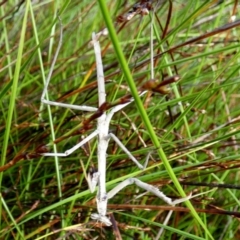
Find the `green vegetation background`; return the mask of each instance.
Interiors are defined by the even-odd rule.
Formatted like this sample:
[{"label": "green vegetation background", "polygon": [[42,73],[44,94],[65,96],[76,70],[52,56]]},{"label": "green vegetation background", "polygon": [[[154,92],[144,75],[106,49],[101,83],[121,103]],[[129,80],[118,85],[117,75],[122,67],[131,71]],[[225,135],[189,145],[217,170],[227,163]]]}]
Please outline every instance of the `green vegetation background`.
[{"label": "green vegetation background", "polygon": [[[0,104],[1,111],[0,139],[1,155],[0,178],[1,195],[0,208],[0,239],[95,239],[154,239],[163,223],[169,210],[174,210],[173,214],[165,229],[162,239],[239,239],[238,211],[239,207],[239,139],[239,52],[238,1],[160,1],[155,15],[135,16],[125,25],[117,21],[118,16],[124,16],[135,2],[131,1],[26,1],[2,1],[1,9]],[[42,105],[40,100],[45,80],[48,74],[59,41],[60,25],[57,15],[61,18],[63,33],[62,46],[55,65],[48,91],[49,99],[73,104],[97,107],[95,58],[93,48],[90,43],[92,32],[99,32],[104,28],[113,25],[118,37],[114,38],[114,32],[99,39],[102,51],[106,84],[107,100],[111,102],[129,93],[135,87],[139,87],[151,78],[150,49],[150,39],[153,38],[155,55],[165,51],[169,52],[155,58],[154,73],[156,78],[160,83],[166,76],[179,75],[180,79],[176,84],[172,84],[168,95],[164,96],[154,92],[141,99],[144,107],[139,113],[141,103],[135,102],[115,115],[111,123],[110,130],[116,134],[138,160],[143,163],[150,151],[151,159],[146,170],[140,171],[112,140],[108,148],[107,175],[107,188],[111,189],[118,183],[130,177],[137,177],[143,181],[158,186],[168,197],[179,198],[184,194],[199,193],[213,189],[213,185],[197,186],[211,183],[228,185],[222,185],[211,192],[175,207],[168,206],[158,198],[148,193],[138,197],[143,191],[135,186],[129,186],[110,201],[108,209],[117,223],[118,229],[107,227],[90,219],[90,214],[96,211],[95,193],[90,194],[84,174],[91,166],[97,168],[97,143],[96,138],[66,158],[41,157],[39,152],[50,151],[64,152],[90,133],[92,129],[81,133],[81,125],[90,113]],[[46,145],[52,142],[53,132],[56,139],[66,135],[72,135],[54,146],[47,149]],[[226,25],[235,20],[236,25]],[[151,36],[151,24],[153,24],[153,35]],[[211,36],[205,33],[214,32]],[[155,7],[158,1],[153,1]],[[173,51],[167,51],[178,46]]]}]

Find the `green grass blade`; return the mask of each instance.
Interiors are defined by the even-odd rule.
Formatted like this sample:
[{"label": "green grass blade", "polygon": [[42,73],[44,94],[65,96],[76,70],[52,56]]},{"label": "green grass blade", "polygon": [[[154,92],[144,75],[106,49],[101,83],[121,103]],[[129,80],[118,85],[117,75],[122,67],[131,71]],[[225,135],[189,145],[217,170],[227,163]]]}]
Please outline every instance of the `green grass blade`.
[{"label": "green grass blade", "polygon": [[[162,159],[164,165],[169,174],[169,175],[179,192],[182,197],[185,197],[185,193],[180,184],[172,169],[164,152],[153,129],[153,128],[138,94],[138,92],[125,58],[118,40],[118,38],[115,30],[105,1],[103,0],[98,0],[101,11],[105,22],[108,29],[110,38],[111,38],[114,49],[117,57],[130,89],[136,105],[146,128],[152,141],[158,152],[160,159]],[[190,202],[191,201],[186,201],[186,204],[191,211],[193,215],[197,221],[203,228],[211,239],[213,238],[208,230],[206,226],[198,215],[194,208]]]}]

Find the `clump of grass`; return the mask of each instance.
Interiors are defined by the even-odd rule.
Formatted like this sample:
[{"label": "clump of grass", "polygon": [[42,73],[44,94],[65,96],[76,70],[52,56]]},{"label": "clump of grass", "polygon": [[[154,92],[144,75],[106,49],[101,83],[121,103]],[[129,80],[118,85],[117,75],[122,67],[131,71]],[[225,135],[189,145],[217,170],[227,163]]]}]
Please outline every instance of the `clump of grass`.
[{"label": "clump of grass", "polygon": [[[117,23],[117,17],[126,14],[134,3],[126,1],[106,1],[109,10],[104,13],[103,2],[75,1],[59,1],[32,3],[27,1],[18,5],[4,3],[1,8],[2,24],[1,67],[1,152],[0,183],[1,187],[0,222],[1,226],[0,237],[6,239],[92,239],[97,236],[103,239],[133,239],[152,239],[156,237],[160,228],[164,227],[164,239],[236,239],[239,233],[237,220],[239,199],[238,186],[234,186],[238,181],[238,159],[239,117],[238,100],[239,56],[238,29],[239,21],[236,11],[237,1],[225,1],[221,4],[216,1],[205,2],[201,1],[175,1],[171,4],[167,1],[153,1],[153,7],[160,3],[155,12],[142,17],[138,15],[126,23]],[[161,82],[166,76],[179,75],[181,81],[171,85],[171,91],[166,97],[156,93],[150,93],[142,100],[143,108],[138,100],[114,116],[110,130],[115,133],[141,163],[150,151],[152,157],[146,170],[140,171],[114,143],[110,142],[108,151],[107,174],[107,186],[110,190],[119,182],[129,177],[137,177],[143,181],[160,187],[167,196],[178,199],[182,193],[203,192],[217,186],[219,187],[206,195],[191,200],[191,204],[173,207],[167,206],[156,197],[150,194],[138,197],[142,192],[133,185],[123,190],[109,202],[108,210],[111,214],[112,221],[116,221],[118,228],[106,227],[89,219],[92,209],[96,207],[95,196],[88,189],[84,174],[90,167],[97,167],[96,150],[97,142],[94,140],[66,158],[43,158],[38,154],[45,150],[63,152],[78,142],[92,130],[80,131],[81,123],[90,115],[83,112],[54,107],[49,108],[40,104],[40,99],[44,84],[44,80],[48,74],[58,44],[60,27],[57,18],[58,14],[61,18],[63,30],[63,44],[54,69],[48,93],[50,99],[80,105],[88,105],[97,107],[95,59],[93,49],[89,44],[92,32],[97,32],[112,24],[104,21],[111,18],[118,38],[110,31],[110,35],[100,38],[105,72],[107,100],[111,102],[133,91],[134,97],[134,84],[138,87],[151,78],[150,49],[150,29],[152,24],[154,32],[154,76]],[[56,149],[46,149],[46,145],[51,141],[54,132],[56,140],[64,135],[72,135],[56,144]],[[162,226],[169,209],[174,212],[167,225]],[[122,58],[121,51],[126,59]]]}]

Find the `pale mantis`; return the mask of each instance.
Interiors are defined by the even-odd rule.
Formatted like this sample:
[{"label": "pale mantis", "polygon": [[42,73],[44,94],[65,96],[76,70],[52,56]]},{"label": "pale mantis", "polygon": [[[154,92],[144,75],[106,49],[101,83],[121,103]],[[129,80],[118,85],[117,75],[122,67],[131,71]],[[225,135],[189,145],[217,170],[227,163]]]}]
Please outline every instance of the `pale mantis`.
[{"label": "pale mantis", "polygon": [[[92,184],[90,184],[91,188],[90,190],[94,191],[97,184],[99,185],[97,196],[97,206],[98,212],[91,215],[92,218],[102,222],[107,225],[111,225],[110,221],[106,215],[107,211],[107,203],[108,199],[112,198],[115,194],[128,185],[134,183],[138,186],[154,194],[169,204],[174,205],[183,201],[184,201],[190,197],[173,201],[162,193],[159,189],[151,185],[145,183],[135,178],[131,178],[126,180],[122,182],[108,193],[106,191],[106,154],[108,143],[111,137],[128,156],[140,169],[145,169],[147,162],[142,166],[131,153],[127,149],[113,133],[109,133],[109,127],[111,119],[115,112],[119,111],[125,107],[134,100],[130,98],[128,102],[114,107],[108,112],[110,113],[103,112],[101,116],[97,119],[98,123],[97,129],[92,132],[92,133],[77,144],[63,153],[43,153],[42,156],[57,156],[62,157],[67,156],[82,146],[87,142],[96,136],[98,136],[98,172],[94,173],[91,180]],[[106,102],[105,86],[104,79],[104,75],[102,65],[101,54],[100,47],[98,42],[95,38],[95,34],[93,34],[93,40],[96,58],[97,66],[98,90],[99,106]],[[47,92],[47,88],[50,81],[50,77],[46,83],[42,94],[41,101],[46,104],[78,110],[89,111],[95,111],[99,110],[96,108],[85,106],[79,106],[62,103],[51,101],[46,100],[45,96]],[[146,91],[141,93],[142,96]]]},{"label": "pale mantis", "polygon": [[[58,48],[56,53],[42,94],[41,101],[46,104],[61,107],[82,111],[95,112],[97,113],[102,109],[97,119],[97,128],[79,143],[62,153],[43,153],[42,156],[53,156],[64,157],[69,155],[89,141],[98,135],[98,171],[88,178],[91,192],[95,190],[96,185],[99,185],[96,199],[97,201],[97,213],[92,213],[91,218],[101,222],[109,226],[112,224],[107,215],[107,204],[108,200],[114,197],[120,190],[129,185],[134,183],[139,187],[149,192],[154,194],[170,205],[175,205],[191,198],[192,196],[185,197],[174,201],[161,192],[158,188],[143,182],[136,178],[129,178],[122,182],[110,191],[107,194],[106,187],[106,153],[110,139],[111,137],[127,155],[140,169],[146,168],[148,157],[144,165],[140,164],[135,157],[134,157],[114,134],[109,132],[109,128],[110,122],[114,114],[133,102],[133,98],[128,98],[125,103],[113,106],[107,114],[103,107],[106,102],[105,84],[102,63],[100,46],[94,33],[91,41],[94,46],[96,60],[98,87],[98,95],[99,101],[98,108],[94,107],[73,105],[69,104],[50,101],[45,98],[53,69],[61,44],[61,39],[60,39]],[[138,94],[143,95],[147,92],[143,91]],[[62,39],[62,31],[60,35]]]}]

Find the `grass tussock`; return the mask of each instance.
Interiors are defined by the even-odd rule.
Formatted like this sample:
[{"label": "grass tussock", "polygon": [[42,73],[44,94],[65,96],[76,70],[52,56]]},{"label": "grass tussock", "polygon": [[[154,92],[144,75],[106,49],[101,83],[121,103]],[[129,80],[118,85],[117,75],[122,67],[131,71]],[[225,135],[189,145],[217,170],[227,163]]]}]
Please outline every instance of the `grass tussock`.
[{"label": "grass tussock", "polygon": [[[0,126],[0,186],[1,190],[0,213],[0,239],[153,239],[159,236],[159,229],[164,229],[160,239],[239,239],[239,175],[238,171],[240,126],[239,93],[239,26],[238,1],[229,0],[223,1],[138,1],[139,5],[132,1],[28,1],[14,1],[2,2],[1,9],[0,106],[1,111]],[[96,126],[96,118],[87,127],[83,125],[91,114],[86,112],[41,104],[40,98],[56,52],[61,28],[63,32],[62,45],[55,64],[48,90],[48,98],[53,101],[98,107],[95,58],[91,42],[92,32],[100,33],[106,26],[110,34],[100,36],[99,40],[101,45],[108,103],[116,103],[119,99],[131,93],[135,101],[114,115],[110,129],[142,164],[150,151],[151,155],[147,168],[141,172],[114,141],[110,141],[107,155],[107,190],[111,189],[118,183],[130,177],[136,177],[147,183],[157,186],[168,196],[174,199],[185,195],[202,193],[213,190],[176,206],[168,206],[160,199],[149,193],[139,196],[145,192],[133,185],[124,189],[108,202],[108,214],[115,227],[107,227],[90,219],[91,212],[96,212],[96,193],[89,193],[85,173],[91,168],[97,168],[97,139],[92,140],[67,157],[41,157],[42,152],[64,152],[86,137]],[[159,88],[164,80],[176,75],[178,81],[167,85],[169,91],[166,95],[166,86]],[[150,91],[140,98],[137,91],[143,87]],[[149,14],[138,9],[143,5],[149,10]],[[172,214],[168,222],[164,225],[167,215],[172,210]],[[151,55],[150,38],[153,42],[153,59]],[[156,81],[151,86],[149,81],[153,76]]]}]

